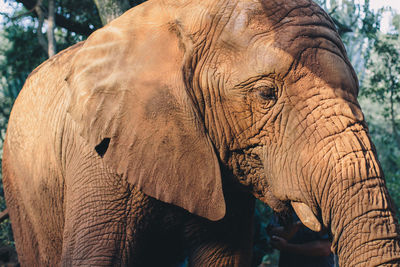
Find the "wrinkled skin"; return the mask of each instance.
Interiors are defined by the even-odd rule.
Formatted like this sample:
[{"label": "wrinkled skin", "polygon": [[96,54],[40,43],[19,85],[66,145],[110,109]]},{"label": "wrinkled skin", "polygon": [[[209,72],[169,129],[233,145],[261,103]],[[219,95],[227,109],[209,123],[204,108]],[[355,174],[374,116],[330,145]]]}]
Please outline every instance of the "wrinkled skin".
[{"label": "wrinkled skin", "polygon": [[251,260],[253,195],[278,211],[286,211],[291,204],[305,224],[316,230],[328,229],[332,237],[332,250],[338,254],[341,266],[399,266],[400,253],[398,227],[380,166],[357,100],[358,82],[333,23],[321,9],[310,1],[257,1],[172,0],[168,1],[150,1],[133,9],[90,36],[88,40],[60,53],[43,64],[30,75],[13,109],[6,138],[3,166],[5,191],[20,261],[23,266],[92,265],[172,266],[188,254],[191,266],[248,266]]}]

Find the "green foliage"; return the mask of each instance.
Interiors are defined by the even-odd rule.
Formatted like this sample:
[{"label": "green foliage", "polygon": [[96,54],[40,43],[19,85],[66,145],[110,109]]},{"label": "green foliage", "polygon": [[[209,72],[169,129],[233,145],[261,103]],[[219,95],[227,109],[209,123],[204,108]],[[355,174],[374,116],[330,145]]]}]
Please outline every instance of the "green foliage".
[{"label": "green foliage", "polygon": [[[373,49],[374,55],[368,63],[369,76],[367,78],[367,83],[363,89],[362,93],[366,96],[370,97],[374,100],[382,104],[388,103],[392,105],[392,101],[399,102],[400,98],[400,82],[398,78],[400,75],[400,48],[397,36],[388,34],[380,37],[376,42]],[[385,117],[390,117],[391,110],[387,110],[384,113]]]},{"label": "green foliage", "polygon": [[[80,1],[72,0],[74,1],[68,0],[56,0],[55,4],[57,8],[57,13],[63,16],[81,24],[85,25],[89,25],[89,28],[93,29],[97,29],[102,26],[98,11],[95,6],[93,0],[78,0]],[[47,0],[43,2],[43,6],[47,6]]]},{"label": "green foliage", "polygon": [[[14,242],[12,233],[11,226],[9,219],[6,219],[4,222],[0,223],[0,247],[12,247],[14,246]],[[0,209],[1,211],[5,210],[6,206],[6,205],[3,192],[1,192],[2,197],[0,197]]]},{"label": "green foliage", "polygon": [[[399,131],[400,85],[400,64],[399,15],[395,14],[392,21],[393,29],[389,34],[375,34],[376,39],[372,48],[371,55],[367,62],[367,71],[366,78],[361,91],[362,103],[368,102],[370,104],[366,116],[369,123],[372,137],[376,145],[380,160],[386,177],[387,185],[393,199],[397,206],[397,214],[400,215],[400,138]],[[377,121],[377,114],[381,118]]]},{"label": "green foliage", "polygon": [[392,26],[394,27],[395,31],[397,34],[397,36],[400,32],[400,14],[394,14],[392,21]]},{"label": "green foliage", "polygon": [[33,66],[36,66],[46,59],[46,55],[44,51],[41,47],[38,42],[31,42],[36,39],[36,30],[32,27],[24,27],[17,24],[13,24],[3,29],[3,38],[7,40],[8,45],[4,47],[0,47],[0,52],[3,57],[0,67],[0,72],[3,82],[6,81],[3,85],[2,92],[8,97],[15,99],[26,78],[31,71]]}]

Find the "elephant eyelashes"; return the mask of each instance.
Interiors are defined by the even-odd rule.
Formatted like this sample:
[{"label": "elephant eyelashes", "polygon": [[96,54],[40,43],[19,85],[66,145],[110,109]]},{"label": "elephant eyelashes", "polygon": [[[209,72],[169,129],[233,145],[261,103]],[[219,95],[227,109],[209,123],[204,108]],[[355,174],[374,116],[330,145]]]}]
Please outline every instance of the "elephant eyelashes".
[{"label": "elephant eyelashes", "polygon": [[264,86],[262,86],[257,88],[258,94],[259,97],[264,100],[276,100],[276,88],[272,87]]}]

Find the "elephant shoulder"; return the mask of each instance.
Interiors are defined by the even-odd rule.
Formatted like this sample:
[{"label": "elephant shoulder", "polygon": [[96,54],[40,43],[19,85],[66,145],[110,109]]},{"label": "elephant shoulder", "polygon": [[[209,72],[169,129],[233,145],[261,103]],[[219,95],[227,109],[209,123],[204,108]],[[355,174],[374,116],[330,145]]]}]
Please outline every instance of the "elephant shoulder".
[{"label": "elephant shoulder", "polygon": [[58,127],[63,123],[66,106],[67,98],[65,93],[66,89],[65,77],[69,71],[71,59],[83,44],[82,42],[62,51],[46,61],[36,68],[28,77],[12,108],[7,131],[7,140],[11,145],[12,150],[16,152],[38,154],[38,148],[43,146],[32,146],[50,138],[53,142],[46,142],[53,145],[56,137]]},{"label": "elephant shoulder", "polygon": [[83,46],[84,42],[85,41],[82,41],[63,50],[58,53],[41,64],[32,71],[27,78],[27,82],[29,79],[34,78],[35,75],[39,73],[45,68],[57,66],[60,67],[64,67],[63,69],[70,66],[70,63],[72,58],[79,49]]}]

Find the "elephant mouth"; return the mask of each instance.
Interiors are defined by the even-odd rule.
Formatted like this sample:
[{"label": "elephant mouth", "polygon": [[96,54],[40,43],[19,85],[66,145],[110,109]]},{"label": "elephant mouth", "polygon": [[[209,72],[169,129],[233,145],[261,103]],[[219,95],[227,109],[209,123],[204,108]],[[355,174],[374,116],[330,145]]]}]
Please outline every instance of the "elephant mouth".
[{"label": "elephant mouth", "polygon": [[283,214],[290,213],[291,208],[290,201],[281,200],[273,194],[271,186],[269,185],[263,160],[263,146],[255,146],[245,149],[232,151],[229,164],[231,167],[234,175],[242,186],[243,186],[249,191],[258,199],[273,209],[277,213]]},{"label": "elephant mouth", "polygon": [[233,152],[232,163],[234,175],[239,178],[240,183],[249,189],[254,196],[270,207],[283,218],[286,218],[291,221],[292,208],[304,225],[314,231],[319,232],[322,230],[322,224],[309,206],[302,202],[294,201],[289,199],[285,200],[280,199],[274,195],[268,182],[264,165],[260,155],[262,155],[263,148],[261,145],[256,147],[252,147],[243,151],[237,151]]},{"label": "elephant mouth", "polygon": [[288,201],[283,201],[274,196],[270,189],[266,188],[262,194],[255,194],[257,198],[267,205],[273,209],[273,211],[282,215],[282,217],[286,217],[287,214],[290,214],[291,207],[290,206],[290,202]]},{"label": "elephant mouth", "polygon": [[293,224],[291,208],[292,207],[294,211],[302,223],[307,227],[313,231],[317,232],[321,232],[323,229],[321,222],[317,218],[309,206],[301,202],[296,202],[282,201],[277,199],[270,191],[262,197],[258,198],[263,202],[271,207],[275,212],[279,214],[279,216],[282,220],[283,224],[290,225],[292,222]]}]

